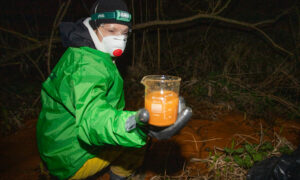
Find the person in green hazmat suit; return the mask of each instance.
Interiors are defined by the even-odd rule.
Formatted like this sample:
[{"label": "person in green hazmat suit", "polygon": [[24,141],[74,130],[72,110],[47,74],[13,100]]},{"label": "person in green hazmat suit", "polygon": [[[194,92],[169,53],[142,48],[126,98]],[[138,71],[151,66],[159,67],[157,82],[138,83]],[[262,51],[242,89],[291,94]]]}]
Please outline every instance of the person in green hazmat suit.
[{"label": "person in green hazmat suit", "polygon": [[149,114],[146,110],[142,108],[136,111],[123,111],[125,105],[123,89],[123,81],[113,60],[122,54],[125,48],[128,34],[131,27],[131,16],[125,3],[121,0],[98,0],[92,5],[90,17],[81,19],[75,23],[69,22],[64,22],[60,24],[61,37],[63,45],[67,48],[47,79],[42,85],[41,96],[42,107],[37,124],[37,145],[43,163],[52,176],[61,179],[84,179],[93,175],[107,167],[110,167],[110,179],[127,179],[142,163],[148,136],[160,140],[169,138],[181,130],[191,117],[192,111],[189,107],[185,107],[184,100],[181,96],[178,117],[174,125],[158,131],[152,130],[147,125]]}]

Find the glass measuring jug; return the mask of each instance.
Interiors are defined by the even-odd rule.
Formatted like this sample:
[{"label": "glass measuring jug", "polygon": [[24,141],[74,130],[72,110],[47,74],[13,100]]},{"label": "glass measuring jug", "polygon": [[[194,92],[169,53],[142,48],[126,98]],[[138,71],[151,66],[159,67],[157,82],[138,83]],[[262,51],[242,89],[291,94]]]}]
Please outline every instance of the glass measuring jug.
[{"label": "glass measuring jug", "polygon": [[180,84],[181,78],[176,76],[162,75],[149,75],[142,78],[141,82],[145,87],[145,107],[148,111],[150,116],[149,123],[150,125],[162,127],[167,126],[174,124],[177,118],[179,98],[179,94]]}]

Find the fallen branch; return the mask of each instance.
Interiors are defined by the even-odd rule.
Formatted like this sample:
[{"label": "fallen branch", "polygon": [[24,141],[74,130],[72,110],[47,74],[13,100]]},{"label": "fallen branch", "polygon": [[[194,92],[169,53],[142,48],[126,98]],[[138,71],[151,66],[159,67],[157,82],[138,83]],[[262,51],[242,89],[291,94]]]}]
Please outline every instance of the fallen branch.
[{"label": "fallen branch", "polygon": [[191,140],[183,140],[185,141],[192,142],[196,142],[199,143],[197,142],[201,143],[210,141],[214,141],[224,139],[222,138],[211,138],[213,139],[201,140],[203,141]]}]

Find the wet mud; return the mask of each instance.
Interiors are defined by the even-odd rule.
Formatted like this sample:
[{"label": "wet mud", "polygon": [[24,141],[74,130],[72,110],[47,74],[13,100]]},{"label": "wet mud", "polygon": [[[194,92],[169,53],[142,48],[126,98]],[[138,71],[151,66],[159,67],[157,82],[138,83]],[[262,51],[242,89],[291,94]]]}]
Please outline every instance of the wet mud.
[{"label": "wet mud", "polygon": [[[190,175],[198,175],[207,173],[207,168],[204,163],[192,160],[199,159],[206,159],[215,148],[220,148],[229,147],[233,139],[243,139],[256,143],[261,137],[262,131],[265,138],[272,139],[272,134],[276,133],[290,141],[296,148],[300,143],[300,123],[295,121],[289,121],[278,119],[271,125],[262,120],[247,120],[243,114],[235,113],[229,113],[219,117],[217,120],[199,119],[193,118],[181,132],[169,140],[163,141],[151,140],[148,146],[148,150],[145,159],[144,163],[140,171],[142,177],[146,179],[150,179],[154,176],[162,176],[166,175],[175,176],[180,174],[187,171]],[[36,144],[35,129],[36,119],[27,122],[21,130],[7,137],[1,137],[0,142],[0,157],[1,161],[0,168],[0,179],[28,179],[32,180],[45,178],[41,175],[40,160]],[[107,179],[110,177],[105,172],[95,179]]]}]

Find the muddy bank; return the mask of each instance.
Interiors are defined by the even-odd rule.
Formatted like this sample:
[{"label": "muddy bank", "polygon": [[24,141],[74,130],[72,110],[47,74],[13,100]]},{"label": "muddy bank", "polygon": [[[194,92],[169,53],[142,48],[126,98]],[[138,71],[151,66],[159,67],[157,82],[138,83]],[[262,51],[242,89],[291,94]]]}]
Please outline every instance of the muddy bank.
[{"label": "muddy bank", "polygon": [[[231,113],[219,117],[217,120],[196,119],[192,119],[182,131],[171,139],[167,141],[159,141],[153,140],[149,147],[141,172],[143,177],[149,179],[154,176],[162,176],[166,174],[171,175],[179,175],[184,171],[194,175],[208,173],[204,163],[194,162],[190,160],[207,158],[209,154],[216,147],[222,148],[230,146],[233,138],[237,139],[241,137],[254,141],[260,136],[261,129],[264,129],[264,138],[268,138],[272,139],[271,134],[277,133],[291,142],[295,146],[300,145],[300,123],[293,121],[287,121],[279,119],[271,126],[262,120],[246,120],[243,114],[229,114]],[[31,179],[29,180],[41,179],[39,166],[40,160],[38,153],[36,144],[35,131],[36,120],[32,120],[27,122],[23,129],[7,137],[0,138],[0,157],[1,161],[0,168],[0,179]],[[101,179],[107,179],[108,175],[104,174]]]}]

